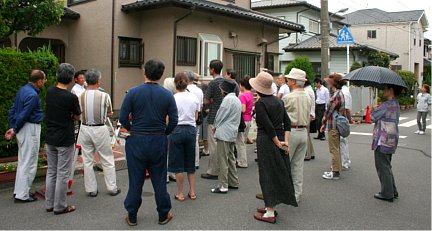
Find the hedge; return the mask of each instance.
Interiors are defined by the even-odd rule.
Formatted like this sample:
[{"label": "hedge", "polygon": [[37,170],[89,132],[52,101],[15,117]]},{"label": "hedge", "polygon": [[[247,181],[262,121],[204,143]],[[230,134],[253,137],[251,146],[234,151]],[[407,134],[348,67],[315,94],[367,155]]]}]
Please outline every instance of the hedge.
[{"label": "hedge", "polygon": [[[1,91],[0,98],[0,135],[3,136],[9,127],[8,118],[9,110],[14,101],[17,91],[28,82],[28,78],[32,69],[39,69],[45,72],[47,76],[47,81],[41,90],[40,95],[42,106],[45,112],[45,99],[47,87],[55,85],[55,74],[59,63],[55,55],[49,49],[45,47],[33,52],[20,52],[10,48],[0,49],[0,87]],[[1,137],[0,142],[0,157],[16,156],[18,150],[16,140],[8,141]],[[43,122],[42,127],[41,142],[44,142],[45,126],[45,122]]]},{"label": "hedge", "polygon": [[315,78],[315,72],[314,72],[312,64],[307,56],[297,56],[293,61],[289,63],[285,70],[285,74],[287,74],[290,72],[292,68],[297,68],[302,70],[306,72],[306,74],[312,84]]}]

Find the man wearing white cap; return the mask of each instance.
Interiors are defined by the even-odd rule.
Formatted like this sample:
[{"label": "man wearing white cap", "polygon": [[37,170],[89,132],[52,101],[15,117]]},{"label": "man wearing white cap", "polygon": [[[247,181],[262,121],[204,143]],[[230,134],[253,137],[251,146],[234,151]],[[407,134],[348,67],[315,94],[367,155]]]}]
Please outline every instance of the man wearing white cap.
[{"label": "man wearing white cap", "polygon": [[291,132],[289,142],[289,155],[291,168],[291,172],[295,191],[295,196],[298,203],[302,193],[303,173],[304,159],[306,154],[307,148],[308,131],[307,128],[310,120],[311,100],[308,94],[304,90],[304,85],[306,81],[306,73],[302,70],[293,67],[288,75],[284,76],[288,79],[288,85],[292,91],[287,95],[282,98],[287,113],[291,121]]}]

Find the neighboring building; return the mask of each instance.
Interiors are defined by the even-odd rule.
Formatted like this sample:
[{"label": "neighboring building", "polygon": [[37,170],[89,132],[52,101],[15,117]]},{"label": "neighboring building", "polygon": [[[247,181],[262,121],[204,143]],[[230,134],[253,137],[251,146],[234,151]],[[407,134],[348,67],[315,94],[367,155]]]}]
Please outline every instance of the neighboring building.
[{"label": "neighboring building", "polygon": [[[279,51],[281,55],[279,57],[280,67],[279,71],[284,72],[285,68],[298,54],[291,52],[285,52],[284,48],[298,44],[304,41],[315,37],[315,36],[320,34],[320,15],[321,9],[305,1],[287,0],[260,0],[258,1],[252,2],[252,9],[283,19],[295,22],[304,26],[306,31],[304,33],[300,32],[291,35],[287,38],[283,35],[280,36],[281,40],[279,42]],[[344,17],[329,12],[331,24],[331,33],[338,34],[339,29],[346,24],[341,22]],[[317,70],[321,61],[313,63],[315,71],[318,75],[321,72]],[[331,59],[335,60],[332,56]]]},{"label": "neighboring building", "polygon": [[[317,76],[320,76],[321,70],[321,39],[320,35],[316,35],[297,44],[293,44],[283,48],[284,51],[291,54],[294,57],[303,55],[308,56],[313,66],[315,72]],[[331,34],[329,38],[330,58],[330,63],[329,67],[330,73],[336,72],[339,73],[347,73],[348,71],[347,56],[346,45],[341,44],[337,44],[337,35]],[[368,51],[380,51],[385,53],[389,55],[392,61],[399,56],[395,53],[387,51],[368,45],[356,42],[350,45],[350,54],[349,67],[355,62],[359,62],[360,64],[364,64],[367,60],[367,55]]]},{"label": "neighboring building", "polygon": [[399,55],[399,58],[391,62],[391,67],[394,71],[402,69],[411,71],[415,73],[416,78],[421,85],[422,78],[424,51],[424,33],[429,25],[424,10],[405,11],[395,12],[388,12],[377,9],[364,9],[344,15],[345,17],[344,22],[351,25],[350,30],[355,40],[381,49],[390,51]]},{"label": "neighboring building", "polygon": [[165,77],[173,76],[177,71],[192,70],[203,76],[203,80],[210,80],[208,65],[211,59],[222,59],[226,67],[238,70],[240,74],[254,76],[261,68],[278,69],[278,38],[281,33],[294,33],[304,31],[304,26],[255,11],[250,10],[250,1],[242,0],[128,0],[67,0],[67,16],[59,25],[48,28],[36,37],[29,37],[23,33],[18,34],[17,41],[21,50],[34,49],[49,42],[60,60],[73,64],[77,70],[82,69],[96,68],[101,70],[103,76],[102,83],[104,89],[112,95],[115,110],[120,108],[126,90],[141,83],[143,79],[143,63],[151,58],[158,58],[166,64]]}]

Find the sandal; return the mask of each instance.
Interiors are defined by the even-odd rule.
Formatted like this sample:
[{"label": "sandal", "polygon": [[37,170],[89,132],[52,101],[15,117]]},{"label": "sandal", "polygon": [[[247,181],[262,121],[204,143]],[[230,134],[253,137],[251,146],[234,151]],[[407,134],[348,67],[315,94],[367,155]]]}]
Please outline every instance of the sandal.
[{"label": "sandal", "polygon": [[168,223],[172,220],[173,216],[173,213],[169,212],[167,215],[167,218],[163,221],[159,221],[160,226],[161,225],[164,225]]},{"label": "sandal", "polygon": [[179,197],[176,193],[174,196],[174,199],[181,202],[185,201],[185,198],[183,197]]},{"label": "sandal", "polygon": [[137,226],[137,222],[131,222],[129,218],[129,216],[127,213],[125,216],[125,220],[128,225],[131,226]]},{"label": "sandal", "polygon": [[197,198],[197,196],[195,195],[196,194],[192,195],[189,193],[188,192],[188,197],[192,200],[196,200]]},{"label": "sandal", "polygon": [[46,212],[53,212],[53,208],[48,208],[50,209],[46,209]]},{"label": "sandal", "polygon": [[[257,212],[263,214],[265,214],[267,212],[266,208],[257,208]],[[277,211],[275,209],[274,212],[275,217],[279,216],[278,215]]]},{"label": "sandal", "polygon": [[72,212],[76,210],[75,206],[66,206],[68,207],[61,211],[54,211],[54,215],[59,215]]}]

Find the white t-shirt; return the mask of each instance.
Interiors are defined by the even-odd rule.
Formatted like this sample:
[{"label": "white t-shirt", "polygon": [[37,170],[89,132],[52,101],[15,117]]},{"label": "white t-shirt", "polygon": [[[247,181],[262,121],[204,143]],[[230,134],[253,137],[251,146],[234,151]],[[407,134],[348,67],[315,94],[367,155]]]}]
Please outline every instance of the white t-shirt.
[{"label": "white t-shirt", "polygon": [[306,87],[305,86],[304,90],[309,96],[310,98],[312,103],[311,104],[311,110],[310,115],[315,118],[315,95],[314,91],[310,85]]},{"label": "white t-shirt", "polygon": [[81,95],[86,89],[83,87],[85,86],[82,86],[76,83],[73,87],[71,91],[71,93],[75,94],[79,99]]},{"label": "white t-shirt", "polygon": [[345,108],[351,110],[352,110],[352,97],[349,90],[349,87],[345,86],[343,86],[341,90],[344,96],[345,102]]},{"label": "white t-shirt", "polygon": [[194,84],[190,84],[192,85],[188,85],[187,88],[188,89],[190,93],[194,94],[197,98],[199,102],[199,104],[200,106],[198,111],[202,110],[201,109],[202,104],[203,106],[203,91]]},{"label": "white t-shirt", "polygon": [[283,84],[280,88],[278,94],[282,94],[282,98],[283,97],[291,92],[290,91],[290,90],[287,84]]},{"label": "white t-shirt", "polygon": [[195,95],[189,92],[179,92],[175,94],[174,93],[174,97],[176,102],[178,113],[178,125],[188,125],[196,127],[196,120],[195,116],[200,107],[199,102]]},{"label": "white t-shirt", "polygon": [[276,96],[277,94],[277,86],[273,81],[271,87],[273,91],[273,95]]}]

